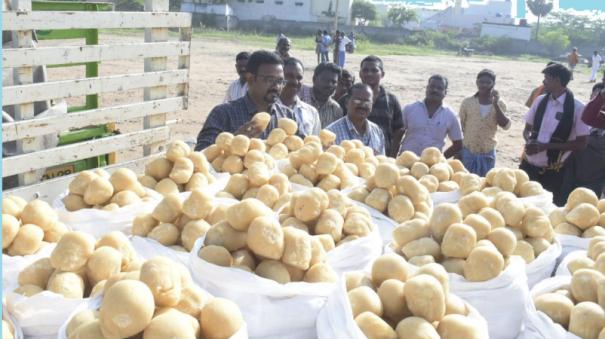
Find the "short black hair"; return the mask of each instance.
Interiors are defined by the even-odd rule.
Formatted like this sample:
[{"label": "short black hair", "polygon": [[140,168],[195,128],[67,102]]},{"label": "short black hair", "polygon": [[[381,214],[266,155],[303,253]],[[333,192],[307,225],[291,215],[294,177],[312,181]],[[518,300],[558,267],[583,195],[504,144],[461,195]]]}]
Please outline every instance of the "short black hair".
[{"label": "short black hair", "polygon": [[550,66],[554,64],[555,64],[557,63],[553,61],[549,61],[546,66],[546,67]]},{"label": "short black hair", "polygon": [[373,92],[371,87],[369,85],[362,83],[356,83],[351,87],[350,92],[351,93],[355,90],[368,90],[371,92]]},{"label": "short black hair", "polygon": [[565,88],[571,79],[571,73],[569,69],[563,65],[559,63],[555,63],[543,69],[542,73],[551,77],[558,78],[562,86]]},{"label": "short black hair", "polygon": [[496,80],[496,73],[489,69],[484,69],[478,73],[477,78],[478,79],[484,76],[488,77],[493,81],[495,82]]},{"label": "short black hair", "polygon": [[354,75],[348,70],[343,68],[342,70],[341,77],[350,77],[354,79]]},{"label": "short black hair", "polygon": [[246,66],[248,72],[256,75],[260,66],[265,64],[272,65],[283,65],[283,60],[276,53],[264,50],[254,51],[250,57],[248,61],[247,68]]},{"label": "short black hair", "polygon": [[236,55],[236,62],[242,60],[248,60],[250,57],[250,53],[245,51],[243,52],[241,52]]},{"label": "short black hair", "polygon": [[284,62],[284,67],[286,66],[290,66],[294,65],[299,64],[303,70],[304,72],[304,66],[302,62],[298,59],[292,57],[288,59]]},{"label": "short black hair", "polygon": [[362,60],[360,64],[360,67],[363,67],[363,64],[366,62],[374,62],[378,63],[378,66],[383,73],[384,73],[384,69],[383,62],[381,58],[375,55],[369,55]]},{"label": "short black hair", "polygon": [[338,75],[339,80],[342,75],[342,68],[339,66],[333,63],[321,63],[315,68],[313,76],[314,79],[322,73],[328,71],[326,72],[331,72]]},{"label": "short black hair", "polygon": [[595,90],[600,90],[598,91],[605,89],[605,84],[602,82],[598,82],[600,83],[596,83],[592,88],[592,92],[597,91]]},{"label": "short black hair", "polygon": [[328,34],[327,30],[323,30],[323,34]]},{"label": "short black hair", "polygon": [[439,74],[434,74],[436,75],[432,75],[428,80],[428,84],[429,82],[430,84],[431,80],[436,80],[443,81],[445,85],[445,88],[447,91],[449,83],[448,78],[444,76]]}]

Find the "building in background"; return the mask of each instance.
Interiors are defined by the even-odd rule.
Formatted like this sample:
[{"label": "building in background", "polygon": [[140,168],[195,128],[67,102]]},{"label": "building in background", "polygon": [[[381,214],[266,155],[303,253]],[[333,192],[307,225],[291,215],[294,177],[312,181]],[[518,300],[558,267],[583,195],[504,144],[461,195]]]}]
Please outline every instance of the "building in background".
[{"label": "building in background", "polygon": [[275,20],[305,23],[333,23],[337,15],[339,23],[350,25],[350,11],[353,0],[228,0],[226,4],[213,4],[208,0],[184,0],[181,4],[181,11],[197,14],[212,15],[218,21],[219,25],[223,26],[228,22],[231,27],[235,27],[241,22],[269,22]]}]

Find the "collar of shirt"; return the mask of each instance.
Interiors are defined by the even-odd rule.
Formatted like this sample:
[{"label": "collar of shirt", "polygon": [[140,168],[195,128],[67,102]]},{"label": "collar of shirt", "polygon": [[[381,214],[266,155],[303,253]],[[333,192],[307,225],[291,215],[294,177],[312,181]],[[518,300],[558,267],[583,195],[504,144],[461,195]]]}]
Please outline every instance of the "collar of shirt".
[{"label": "collar of shirt", "polygon": [[366,138],[370,133],[369,129],[370,129],[367,118],[365,121],[365,133],[361,133],[357,130],[355,126],[350,119],[349,115],[346,115],[345,118],[346,125],[349,131],[363,138]]},{"label": "collar of shirt", "polygon": [[424,111],[429,119],[434,119],[445,107],[442,103],[433,114],[431,118],[431,116],[429,116],[428,107],[425,102],[425,100],[418,101],[422,106],[424,110]]},{"label": "collar of shirt", "polygon": [[566,98],[567,93],[563,93],[563,94],[556,98],[554,98],[551,96],[549,101],[552,101],[552,103],[558,106],[563,106]]}]

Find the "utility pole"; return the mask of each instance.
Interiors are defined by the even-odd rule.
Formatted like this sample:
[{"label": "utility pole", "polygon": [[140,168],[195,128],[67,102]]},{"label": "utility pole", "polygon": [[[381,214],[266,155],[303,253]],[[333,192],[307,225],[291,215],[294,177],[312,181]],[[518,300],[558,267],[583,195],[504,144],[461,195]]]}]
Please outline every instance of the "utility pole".
[{"label": "utility pole", "polygon": [[336,32],[338,29],[338,14],[339,4],[339,0],[335,0],[335,7],[334,14],[335,12],[334,19],[334,30],[332,31]]}]

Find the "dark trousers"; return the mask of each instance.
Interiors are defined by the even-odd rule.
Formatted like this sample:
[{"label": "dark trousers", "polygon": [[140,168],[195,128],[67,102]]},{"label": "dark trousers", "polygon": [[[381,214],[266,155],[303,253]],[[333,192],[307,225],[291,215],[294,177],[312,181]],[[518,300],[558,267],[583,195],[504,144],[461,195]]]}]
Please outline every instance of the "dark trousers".
[{"label": "dark trousers", "polygon": [[543,168],[532,165],[525,160],[522,160],[519,168],[525,171],[531,180],[539,182],[543,187],[545,189],[553,193],[553,203],[558,206],[564,206],[566,202],[567,198],[563,188],[563,184],[565,173],[565,168],[567,164],[557,171],[555,170],[544,170]]}]

